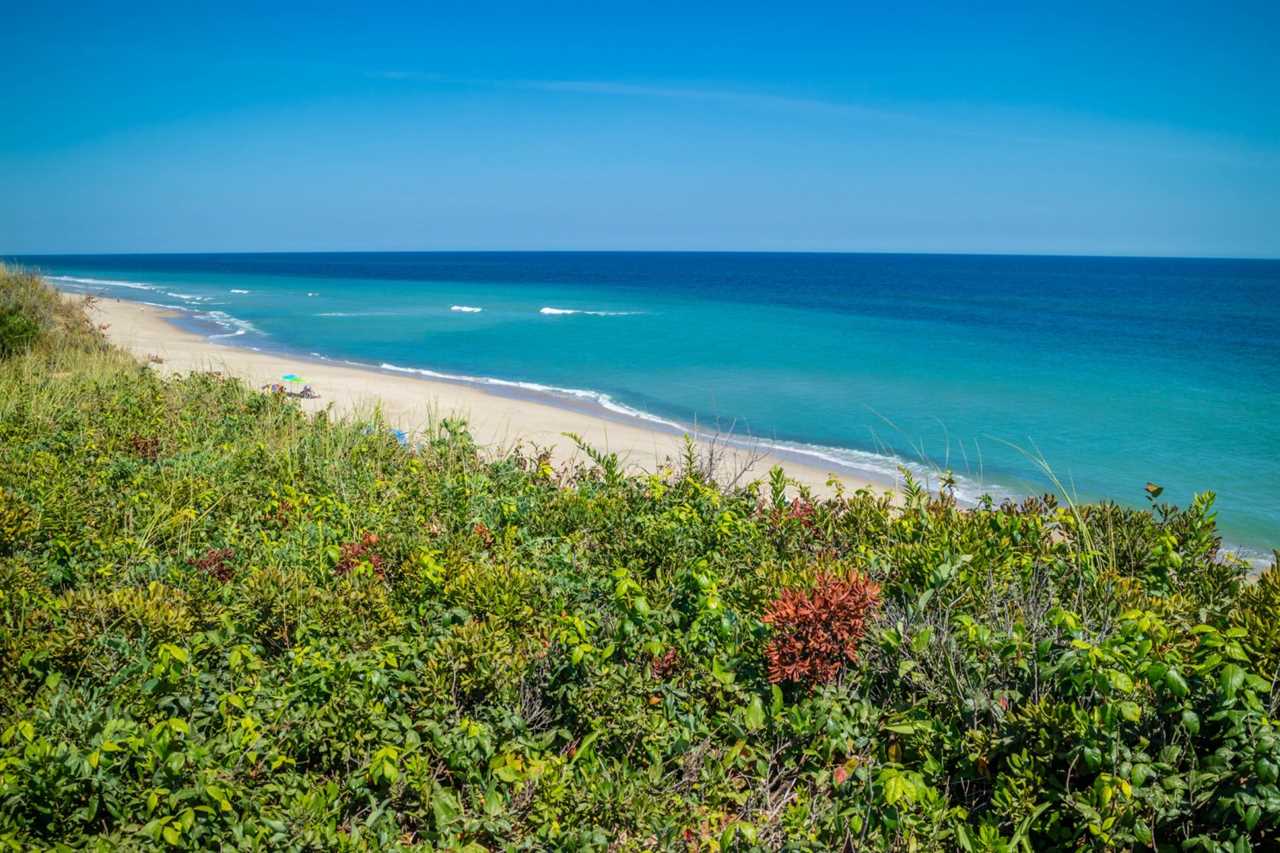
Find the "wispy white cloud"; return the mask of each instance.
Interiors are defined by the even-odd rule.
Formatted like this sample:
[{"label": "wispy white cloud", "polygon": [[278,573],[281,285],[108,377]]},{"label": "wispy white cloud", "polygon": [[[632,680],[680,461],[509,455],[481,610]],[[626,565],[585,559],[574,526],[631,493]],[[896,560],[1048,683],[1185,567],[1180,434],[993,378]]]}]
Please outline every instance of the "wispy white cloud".
[{"label": "wispy white cloud", "polygon": [[607,80],[564,79],[485,79],[460,77],[431,72],[408,70],[378,70],[366,72],[367,78],[391,81],[424,82],[482,87],[518,89],[636,98],[734,103],[743,106],[766,108],[817,110],[847,114],[854,113],[889,118],[910,118],[904,115],[845,102],[741,90],[651,85]]},{"label": "wispy white cloud", "polygon": [[668,87],[602,80],[531,80],[511,81],[518,87],[547,91],[663,99],[725,102],[751,107],[812,110],[893,118],[906,118],[900,114],[845,102],[760,92],[690,87]]},{"label": "wispy white cloud", "polygon": [[365,74],[376,79],[498,89],[511,89],[624,98],[715,103],[749,109],[816,114],[890,123],[916,132],[962,138],[993,140],[1005,145],[1032,146],[1057,146],[1098,153],[1143,151],[1144,155],[1238,163],[1263,158],[1273,161],[1280,155],[1280,148],[1245,145],[1225,139],[1210,139],[1194,134],[1173,134],[1166,128],[1117,125],[1095,119],[1057,115],[1030,115],[1007,111],[984,111],[973,107],[968,120],[951,111],[942,113],[925,111],[910,112],[890,110],[847,101],[746,90],[647,84],[613,80],[512,78],[504,79],[469,78],[424,71],[384,70]]}]

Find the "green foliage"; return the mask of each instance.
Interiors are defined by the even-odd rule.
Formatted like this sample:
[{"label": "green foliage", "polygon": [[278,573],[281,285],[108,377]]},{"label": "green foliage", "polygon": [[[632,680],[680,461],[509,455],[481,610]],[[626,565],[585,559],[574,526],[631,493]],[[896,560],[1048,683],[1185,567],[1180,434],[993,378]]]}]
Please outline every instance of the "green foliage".
[{"label": "green foliage", "polygon": [[[402,448],[383,425],[308,418],[288,401],[206,373],[163,381],[116,353],[63,340],[0,363],[0,846],[25,847],[327,849],[441,848],[962,849],[1274,849],[1280,830],[1280,733],[1275,732],[1278,569],[1248,583],[1243,564],[1219,552],[1210,496],[1186,508],[1059,507],[1052,498],[962,511],[950,497],[909,487],[900,506],[868,493],[796,500],[783,475],[728,492],[711,484],[692,462],[648,477],[629,476],[608,454],[558,473],[537,453],[483,459],[459,422],[442,421],[417,449]],[[842,656],[822,685],[768,682],[769,612],[830,577],[865,578],[879,587],[879,605],[860,624],[857,656]]]},{"label": "green foliage", "polygon": [[1280,678],[1280,596],[1280,552],[1274,552],[1272,566],[1260,575],[1256,582],[1244,589],[1237,606],[1233,611],[1233,622],[1244,631],[1244,643],[1254,653],[1257,670],[1271,679]]},{"label": "green foliage", "polygon": [[0,308],[0,359],[26,351],[35,343],[40,331],[37,322],[19,309],[12,307]]},{"label": "green foliage", "polygon": [[102,350],[105,346],[100,332],[95,329],[78,303],[63,299],[34,274],[12,269],[0,263],[0,360],[25,352],[39,344],[48,349],[68,348]]}]

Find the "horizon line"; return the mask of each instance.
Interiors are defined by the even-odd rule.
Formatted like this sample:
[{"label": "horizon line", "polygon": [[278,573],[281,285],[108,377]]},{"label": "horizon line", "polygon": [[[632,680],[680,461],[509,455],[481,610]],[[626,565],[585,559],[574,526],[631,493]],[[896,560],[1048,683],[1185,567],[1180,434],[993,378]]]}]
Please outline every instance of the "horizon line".
[{"label": "horizon line", "polygon": [[926,250],[829,250],[807,249],[319,249],[278,249],[274,250],[185,250],[40,252],[0,253],[0,259],[101,257],[183,256],[316,255],[386,254],[650,254],[795,255],[842,255],[969,257],[1081,258],[1153,260],[1280,261],[1280,255],[1171,255],[1130,253],[1046,252]]}]

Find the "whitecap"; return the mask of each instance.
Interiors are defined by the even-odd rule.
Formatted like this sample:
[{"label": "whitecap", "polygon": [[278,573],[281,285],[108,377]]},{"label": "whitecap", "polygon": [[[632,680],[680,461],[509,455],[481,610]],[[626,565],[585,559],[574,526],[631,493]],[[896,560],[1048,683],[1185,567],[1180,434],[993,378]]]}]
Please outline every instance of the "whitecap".
[{"label": "whitecap", "polygon": [[680,424],[617,402],[607,394],[589,390],[546,385],[532,382],[446,373],[420,368],[412,368],[383,362],[379,366],[384,370],[421,375],[426,377],[493,387],[504,387],[539,393],[565,396],[591,401],[613,412],[659,424],[678,430],[685,429]]},{"label": "whitecap", "polygon": [[244,289],[236,289],[234,288],[229,290],[230,293],[235,294],[247,294],[251,291]]},{"label": "whitecap", "polygon": [[226,338],[242,336],[249,333],[263,335],[261,331],[249,322],[220,311],[209,311],[196,314],[200,319],[209,321],[222,328],[228,330],[223,333],[208,335],[212,339]]},{"label": "whitecap", "polygon": [[143,290],[155,290],[156,288],[152,285],[140,282],[82,277],[59,275],[51,275],[45,277],[50,280],[79,285],[104,286]]},{"label": "whitecap", "polygon": [[580,314],[594,316],[630,316],[643,312],[623,311],[603,311],[579,309],[573,309],[550,307],[542,307],[539,311],[540,314],[550,316],[575,315]]},{"label": "whitecap", "polygon": [[454,312],[471,313],[480,313],[483,309],[479,307],[460,305],[451,305],[450,310]]}]

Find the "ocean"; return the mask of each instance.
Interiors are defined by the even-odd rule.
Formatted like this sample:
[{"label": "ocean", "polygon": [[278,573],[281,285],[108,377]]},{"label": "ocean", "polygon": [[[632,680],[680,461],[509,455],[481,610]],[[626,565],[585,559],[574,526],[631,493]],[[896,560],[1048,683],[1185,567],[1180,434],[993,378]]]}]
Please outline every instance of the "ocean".
[{"label": "ocean", "polygon": [[60,288],[158,304],[183,311],[183,324],[232,343],[487,383],[498,390],[560,399],[626,417],[763,439],[888,483],[902,464],[936,485],[938,470],[953,469],[964,500],[1052,491],[1043,462],[1077,499],[1109,498],[1141,507],[1148,480],[1165,487],[1163,499],[1185,504],[1196,491],[1216,491],[1220,526],[1230,543],[1259,555],[1280,543],[1280,382],[1280,261],[941,255],[695,253],[329,253],[52,256],[7,259],[45,272]]}]

